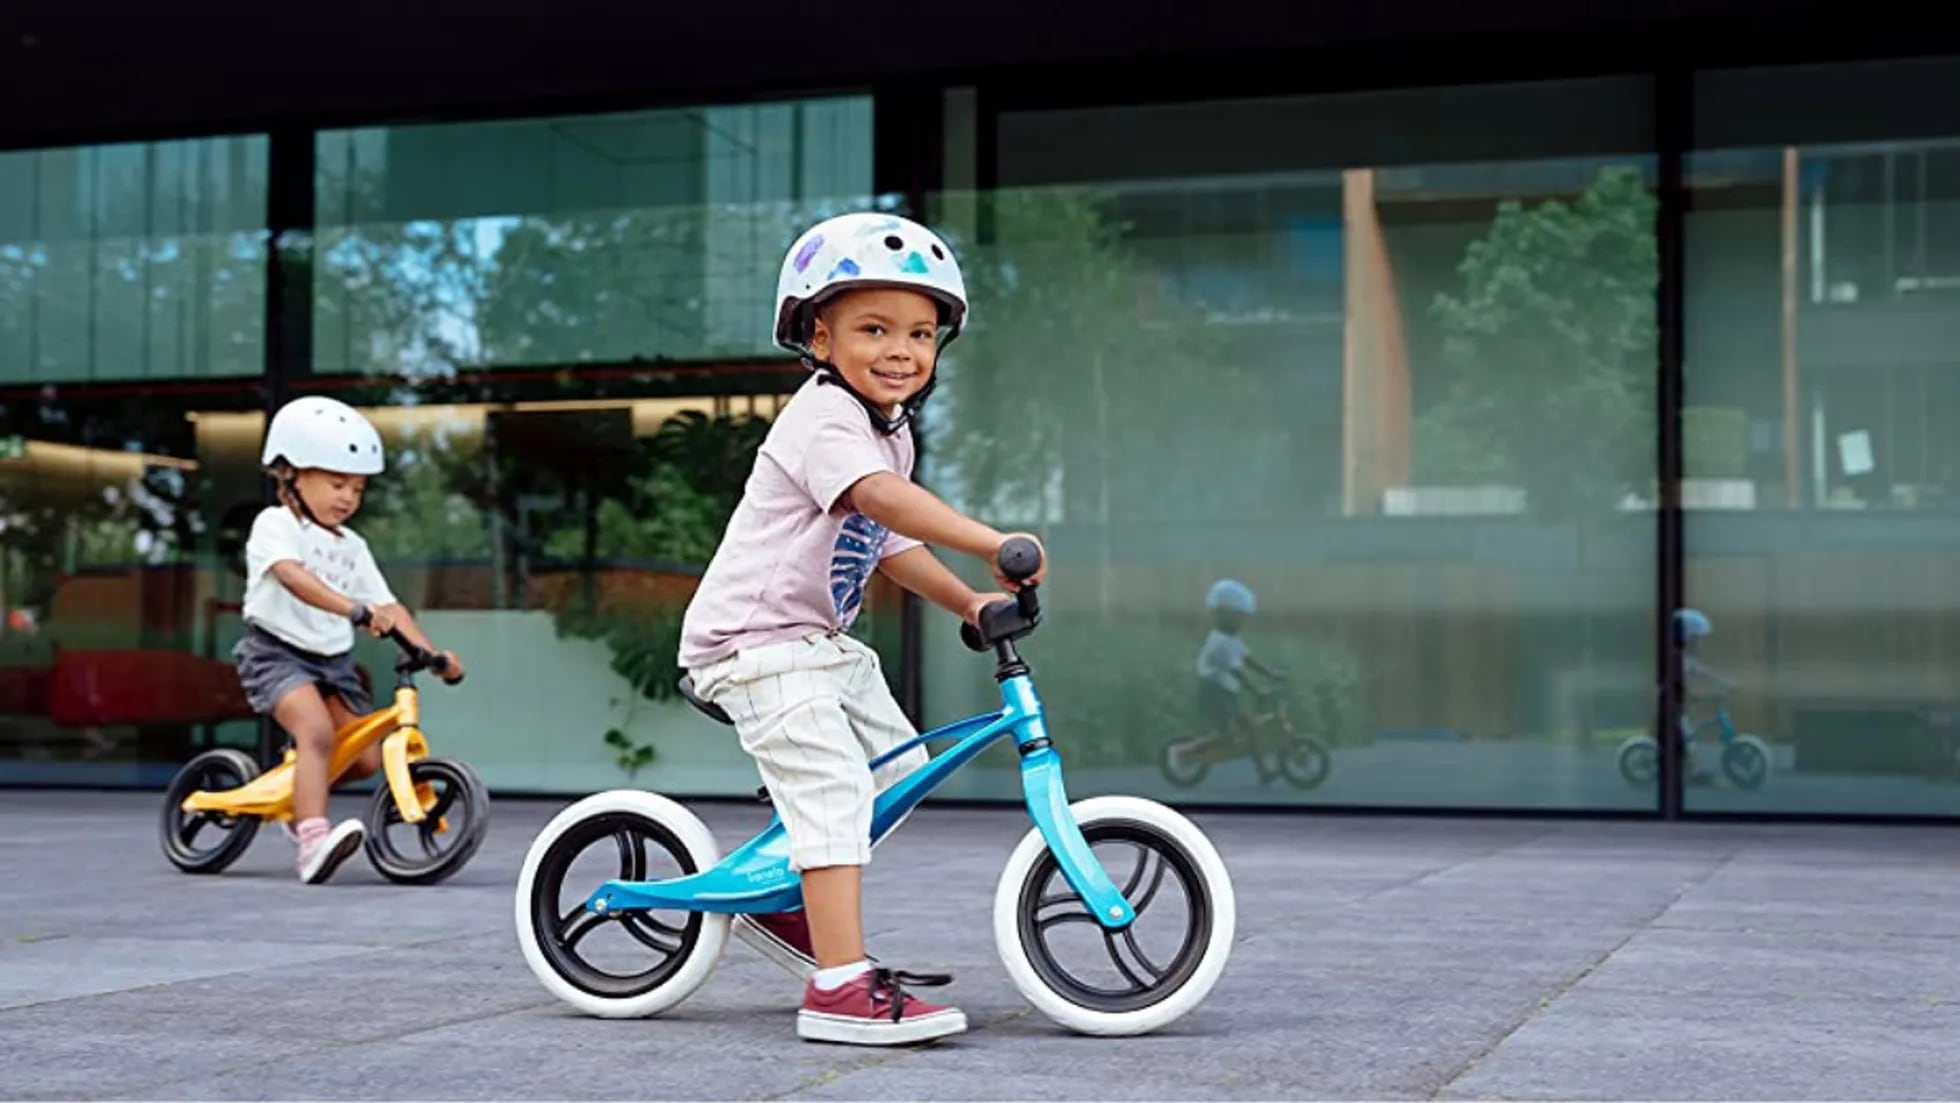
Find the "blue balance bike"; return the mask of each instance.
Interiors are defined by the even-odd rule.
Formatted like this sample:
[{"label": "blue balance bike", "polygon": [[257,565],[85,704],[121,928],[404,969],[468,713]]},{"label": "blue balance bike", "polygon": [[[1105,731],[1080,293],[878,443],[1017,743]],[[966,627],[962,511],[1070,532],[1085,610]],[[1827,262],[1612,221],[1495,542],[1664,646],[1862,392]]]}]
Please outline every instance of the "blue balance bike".
[{"label": "blue balance bike", "polygon": [[[1232,951],[1236,899],[1228,872],[1211,841],[1185,817],[1162,804],[1134,797],[1108,796],[1068,803],[1057,750],[1027,665],[1015,647],[1040,621],[1035,588],[1022,586],[1014,600],[995,603],[961,633],[969,648],[997,654],[1001,709],[936,729],[873,760],[873,769],[920,745],[953,740],[953,745],[883,790],[875,800],[871,832],[874,846],[944,780],[1005,736],[1018,751],[1025,801],[1034,825],[1013,851],[997,884],[992,919],[998,954],[1022,996],[1063,1027],[1090,1035],[1137,1035],[1161,1028],[1193,1009],[1216,983]],[[589,796],[550,820],[528,850],[514,897],[516,926],[526,962],[548,990],[585,1013],[608,1018],[652,1016],[678,1005],[705,982],[725,949],[732,927],[747,940],[748,924],[733,925],[733,915],[797,910],[803,901],[781,818],[724,857],[702,820],[672,800],[642,790],[620,789]],[[1032,541],[1014,540],[999,555],[1003,574],[1019,582],[1037,573],[1042,553]],[[726,723],[726,713],[692,696],[700,708]]]},{"label": "blue balance bike", "polygon": [[[1731,719],[1725,701],[1718,700],[1712,715],[1698,723],[1684,713],[1680,720],[1679,732],[1684,749],[1683,759],[1691,775],[1697,774],[1697,742],[1704,733],[1713,730],[1719,733],[1720,756],[1719,762],[1722,772],[1736,789],[1751,790],[1760,788],[1771,774],[1770,745],[1760,736],[1738,730]],[[1659,745],[1652,735],[1645,733],[1625,738],[1616,754],[1619,771],[1628,784],[1639,789],[1653,786],[1659,774]]]}]

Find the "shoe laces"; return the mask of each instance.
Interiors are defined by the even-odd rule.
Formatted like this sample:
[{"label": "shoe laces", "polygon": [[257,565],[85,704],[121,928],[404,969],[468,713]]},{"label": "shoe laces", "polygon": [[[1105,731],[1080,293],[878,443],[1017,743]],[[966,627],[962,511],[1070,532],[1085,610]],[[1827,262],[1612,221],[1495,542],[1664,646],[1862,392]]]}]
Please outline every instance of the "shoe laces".
[{"label": "shoe laces", "polygon": [[914,987],[936,987],[951,984],[953,977],[949,974],[929,974],[875,967],[870,972],[870,990],[874,1004],[882,995],[890,1001],[890,1017],[893,1022],[901,1021],[908,997],[904,989],[908,985]]}]

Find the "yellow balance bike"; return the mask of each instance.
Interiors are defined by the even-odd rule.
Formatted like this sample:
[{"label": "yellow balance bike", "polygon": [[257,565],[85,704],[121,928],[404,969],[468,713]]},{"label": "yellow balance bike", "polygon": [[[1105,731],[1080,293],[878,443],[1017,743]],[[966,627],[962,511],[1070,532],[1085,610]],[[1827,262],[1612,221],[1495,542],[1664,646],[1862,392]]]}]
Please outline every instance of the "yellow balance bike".
[{"label": "yellow balance bike", "polygon": [[[445,661],[392,630],[387,634],[400,650],[393,704],[353,721],[336,733],[330,776],[340,778],[372,744],[381,743],[383,770],[366,818],[366,854],[380,874],[397,883],[430,884],[442,881],[462,868],[477,851],[488,829],[488,792],[474,772],[460,761],[432,758],[419,722],[419,703],[412,676],[426,669],[442,675]],[[218,748],[198,754],[179,771],[167,789],[161,816],[161,844],[168,861],[187,873],[216,873],[233,864],[251,844],[262,821],[290,823],[296,752],[289,746],[281,763],[261,774],[253,758],[237,748]],[[414,841],[405,847],[391,833],[398,827]]]}]

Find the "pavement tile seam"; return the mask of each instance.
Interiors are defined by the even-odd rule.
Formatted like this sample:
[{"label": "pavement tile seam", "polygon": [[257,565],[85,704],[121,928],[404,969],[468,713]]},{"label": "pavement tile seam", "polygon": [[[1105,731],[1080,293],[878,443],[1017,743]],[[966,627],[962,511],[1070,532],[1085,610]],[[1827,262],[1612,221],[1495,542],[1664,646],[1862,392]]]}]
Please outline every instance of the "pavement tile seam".
[{"label": "pavement tile seam", "polygon": [[[314,1057],[339,1051],[358,1050],[381,1043],[400,1042],[422,1034],[465,1024],[483,1022],[511,1015],[522,1014],[556,1006],[555,999],[541,999],[532,1004],[487,1016],[475,1012],[441,1018],[432,1018],[422,1025],[407,1031],[393,1030],[326,1045],[310,1045],[302,1051],[305,1056]],[[275,1066],[295,1054],[279,1053],[214,1069],[202,1069],[194,1076],[172,1076],[113,1095],[113,1099],[157,1098],[162,1090],[174,1084],[197,1083],[254,1069]]]},{"label": "pavement tile seam", "polygon": [[1657,908],[1647,921],[1595,958],[1582,969],[1555,985],[1530,1008],[1508,1025],[1491,1041],[1445,1076],[1431,1092],[1431,1099],[1442,1099],[1458,1081],[1472,1074],[1481,1064],[1521,1030],[1595,975],[1599,970],[1654,922],[1696,889],[1715,877],[1733,861],[1737,851],[1732,851],[1719,861],[1712,861],[1702,873],[1681,885],[1673,897]]}]

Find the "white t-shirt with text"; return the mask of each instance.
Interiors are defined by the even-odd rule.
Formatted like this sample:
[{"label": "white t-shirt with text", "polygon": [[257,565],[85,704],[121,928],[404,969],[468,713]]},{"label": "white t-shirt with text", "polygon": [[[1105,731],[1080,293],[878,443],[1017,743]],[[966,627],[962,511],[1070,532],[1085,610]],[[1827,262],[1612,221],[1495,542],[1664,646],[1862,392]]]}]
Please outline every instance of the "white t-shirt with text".
[{"label": "white t-shirt with text", "polygon": [[340,655],[353,649],[355,629],[348,619],[302,602],[271,573],[271,567],[280,561],[295,561],[329,587],[352,600],[376,607],[397,602],[363,538],[344,525],[336,532],[302,519],[284,504],[264,509],[255,520],[246,547],[246,596],[243,605],[243,619],[300,649],[324,655]]}]

